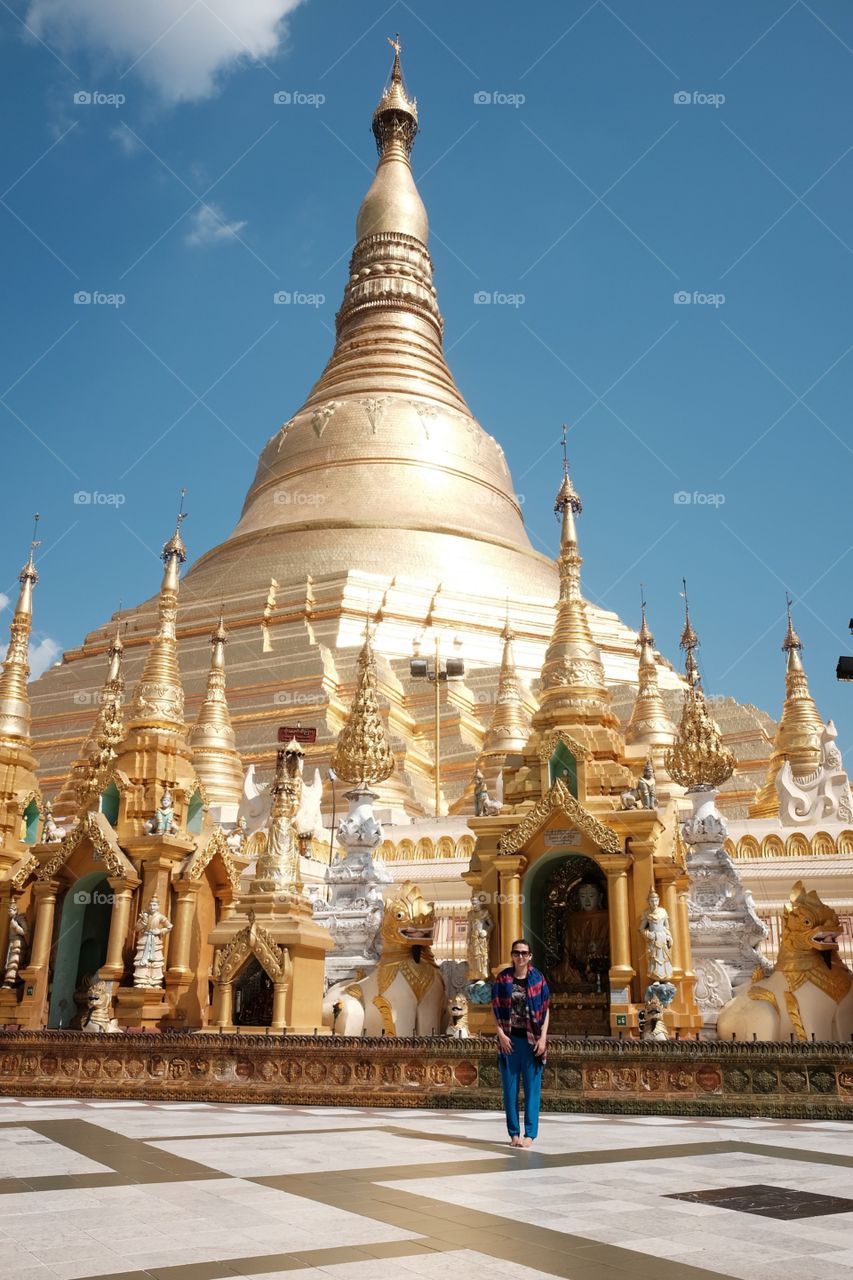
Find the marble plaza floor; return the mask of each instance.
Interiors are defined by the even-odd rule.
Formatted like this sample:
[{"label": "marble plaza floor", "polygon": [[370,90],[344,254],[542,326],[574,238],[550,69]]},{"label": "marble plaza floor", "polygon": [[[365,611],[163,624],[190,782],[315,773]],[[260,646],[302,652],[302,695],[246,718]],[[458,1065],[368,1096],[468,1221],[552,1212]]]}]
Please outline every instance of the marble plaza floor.
[{"label": "marble plaza floor", "polygon": [[544,1115],[540,1140],[531,1152],[508,1149],[501,1116],[494,1113],[231,1105],[0,1100],[0,1280],[79,1280],[93,1276],[125,1280],[219,1280],[226,1277],[362,1280],[446,1279],[565,1280],[704,1280],[722,1276],[748,1280],[853,1278],[853,1127],[844,1123]]}]

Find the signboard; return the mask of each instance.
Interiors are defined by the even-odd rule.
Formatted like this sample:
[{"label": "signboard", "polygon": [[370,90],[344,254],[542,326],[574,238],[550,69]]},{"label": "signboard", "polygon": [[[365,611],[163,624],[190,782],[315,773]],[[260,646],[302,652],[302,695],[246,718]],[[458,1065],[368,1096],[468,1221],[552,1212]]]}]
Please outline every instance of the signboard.
[{"label": "signboard", "polygon": [[278,742],[286,744],[294,738],[300,745],[313,744],[316,742],[317,731],[315,727],[289,726],[284,725],[278,727],[277,736]]},{"label": "signboard", "polygon": [[617,1027],[627,1027],[627,1015],[623,1014],[617,1014],[615,1018],[615,1023]]},{"label": "signboard", "polygon": [[552,828],[544,833],[544,840],[546,845],[551,846],[573,846],[578,844],[580,840],[580,833],[578,829],[570,828]]}]

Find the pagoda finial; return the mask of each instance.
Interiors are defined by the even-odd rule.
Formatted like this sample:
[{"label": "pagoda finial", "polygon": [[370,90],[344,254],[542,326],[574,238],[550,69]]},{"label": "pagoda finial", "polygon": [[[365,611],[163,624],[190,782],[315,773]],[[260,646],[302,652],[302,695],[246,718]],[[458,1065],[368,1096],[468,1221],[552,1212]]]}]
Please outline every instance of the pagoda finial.
[{"label": "pagoda finial", "polygon": [[186,549],[180,530],[187,514],[183,509],[186,490],[182,488],[180,505],[174,535],[164,544],[161,555],[165,568],[158,600],[159,628],[151,643],[145,663],[134,693],[130,729],[149,728],[183,729],[184,694],[178,666],[176,629],[180,568],[187,558]]},{"label": "pagoda finial", "polygon": [[686,579],[683,579],[683,596],[685,607],[685,624],[679,645],[685,652],[685,667],[687,679],[682,715],[675,741],[664,757],[665,768],[673,780],[691,790],[716,789],[734,773],[735,757],[731,750],[723,745],[719,728],[708,712],[695,655],[699,640],[690,620]]},{"label": "pagoda finial", "polygon": [[637,643],[639,654],[638,691],[625,733],[625,741],[630,744],[638,743],[650,747],[671,746],[676,737],[676,729],[666,712],[658,682],[657,664],[654,655],[654,638],[647,623],[645,598],[641,583],[641,623]]},{"label": "pagoda finial", "polygon": [[582,503],[571,482],[566,447],[567,426],[563,425],[563,477],[554,505],[555,514],[562,519],[560,550],[557,563],[560,584],[556,619],[542,669],[541,680],[540,709],[533,722],[538,727],[561,718],[568,723],[577,715],[586,720],[592,713],[595,718],[613,719],[600,651],[593,639],[581,590],[580,572],[582,560],[578,550],[575,516],[582,511]]},{"label": "pagoda finial", "polygon": [[338,777],[351,784],[367,786],[385,781],[394,770],[395,762],[378,709],[376,664],[368,629],[359,655],[356,687],[348,716],[339,736],[331,765]]},{"label": "pagoda finial", "polygon": [[31,710],[27,685],[29,673],[29,647],[32,625],[32,596],[38,577],[34,562],[34,552],[40,544],[36,537],[40,516],[36,512],[28,559],[19,575],[20,591],[10,626],[10,638],[0,678],[0,738],[23,743],[30,742]]},{"label": "pagoda finial", "polygon": [[782,713],[776,729],[765,781],[759,790],[748,812],[749,817],[772,817],[779,814],[779,806],[776,779],[785,761],[789,761],[794,778],[807,777],[819,767],[821,759],[821,737],[824,725],[810,692],[801,656],[802,644],[793,625],[790,595],[786,592],[787,629],[781,648],[787,655],[785,684],[786,688]]},{"label": "pagoda finial", "polygon": [[398,32],[394,37],[387,38],[394,52],[390,81],[385,89],[373,114],[372,127],[379,155],[383,157],[391,144],[397,143],[407,158],[410,154],[418,128],[417,100],[408,96],[403,79],[400,55],[402,46]]},{"label": "pagoda finial", "polygon": [[205,697],[195,722],[187,736],[196,773],[203,785],[209,802],[214,805],[239,804],[242,796],[243,782],[242,762],[236,747],[236,739],[225,694],[225,647],[229,640],[221,609],[218,622],[210,637],[211,657]]}]

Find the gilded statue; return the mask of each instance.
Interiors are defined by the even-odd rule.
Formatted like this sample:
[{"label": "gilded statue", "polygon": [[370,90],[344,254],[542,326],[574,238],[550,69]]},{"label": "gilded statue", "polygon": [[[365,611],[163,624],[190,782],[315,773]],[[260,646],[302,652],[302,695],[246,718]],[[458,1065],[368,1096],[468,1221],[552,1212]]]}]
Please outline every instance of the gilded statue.
[{"label": "gilded statue", "polygon": [[13,989],[17,986],[19,971],[24,962],[29,940],[29,925],[25,915],[18,912],[15,900],[10,902],[9,913],[10,917],[9,940],[6,957],[4,978],[2,986],[6,989]]},{"label": "gilded statue", "polygon": [[660,904],[660,898],[653,887],[648,896],[648,906],[641,917],[640,930],[645,941],[647,952],[648,973],[651,980],[662,983],[669,983],[673,973],[672,958],[673,940],[667,911]]},{"label": "gilded statue", "polygon": [[467,958],[469,981],[474,982],[490,978],[489,951],[490,936],[494,926],[494,921],[488,908],[486,895],[474,893],[468,915],[468,931]]},{"label": "gilded statue", "polygon": [[164,937],[172,928],[172,924],[161,911],[157,896],[152,896],[147,909],[140,913],[136,925],[136,932],[139,936],[134,962],[134,975],[133,986],[139,988],[158,988],[162,985],[165,967],[164,946]]},{"label": "gilded statue", "polygon": [[334,985],[327,991],[323,1005],[323,1023],[341,1035],[429,1036],[443,1034],[447,1016],[445,983],[431,950],[435,926],[434,906],[426,903],[417,885],[406,881],[385,903],[382,927],[380,960],[375,970],[366,977],[354,982],[346,981]]},{"label": "gilded statue", "polygon": [[58,843],[63,839],[66,833],[66,828],[57,824],[52,811],[52,804],[49,800],[45,802],[44,815],[44,821],[42,837],[42,843]]},{"label": "gilded statue", "polygon": [[562,957],[553,970],[552,977],[554,982],[562,985],[595,984],[609,968],[609,916],[604,904],[604,895],[601,885],[591,877],[582,879],[576,890],[576,907],[564,914],[564,932]]},{"label": "gilded statue", "polygon": [[839,958],[838,941],[842,928],[836,911],[822,902],[815,891],[806,891],[801,881],[796,881],[784,911],[778,956],[772,972],[766,976],[759,970],[748,991],[738,994],[720,1010],[717,1021],[717,1033],[720,1039],[786,1041],[792,1036],[799,1042],[824,1041],[849,1042],[853,1032],[853,974]]}]

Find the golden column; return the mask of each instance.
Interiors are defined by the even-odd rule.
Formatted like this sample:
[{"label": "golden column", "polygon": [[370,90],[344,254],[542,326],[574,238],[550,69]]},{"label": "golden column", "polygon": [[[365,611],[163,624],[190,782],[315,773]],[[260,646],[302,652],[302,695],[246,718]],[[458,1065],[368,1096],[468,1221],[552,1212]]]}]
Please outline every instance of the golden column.
[{"label": "golden column", "polygon": [[55,880],[37,881],[33,887],[33,896],[36,906],[35,929],[29,961],[26,967],[19,972],[24,982],[24,995],[19,1006],[21,1022],[31,1029],[42,1028],[46,1022],[50,951],[53,936],[56,902],[61,883]]},{"label": "golden column", "polygon": [[[508,949],[513,941],[523,937],[521,877],[527,865],[527,859],[522,855],[499,855],[495,860],[495,866],[498,872],[500,939],[502,951]],[[499,957],[499,964],[510,963],[508,952],[505,957]]]},{"label": "golden column", "polygon": [[636,973],[631,963],[631,926],[628,887],[628,870],[632,863],[630,855],[600,854],[597,859],[607,878],[610,920],[611,960],[610,977],[611,987],[626,987]]},{"label": "golden column", "polygon": [[175,898],[173,913],[173,928],[170,935],[169,956],[169,967],[166,973],[166,986],[185,982],[193,977],[189,962],[192,926],[195,917],[198,894],[201,888],[201,881],[181,880],[174,884]]},{"label": "golden column", "polygon": [[113,893],[113,904],[109,930],[106,959],[99,972],[100,976],[111,981],[116,980],[120,981],[124,973],[124,951],[128,935],[128,929],[134,889],[140,884],[136,878],[132,880],[122,877],[109,877],[108,882]]}]

